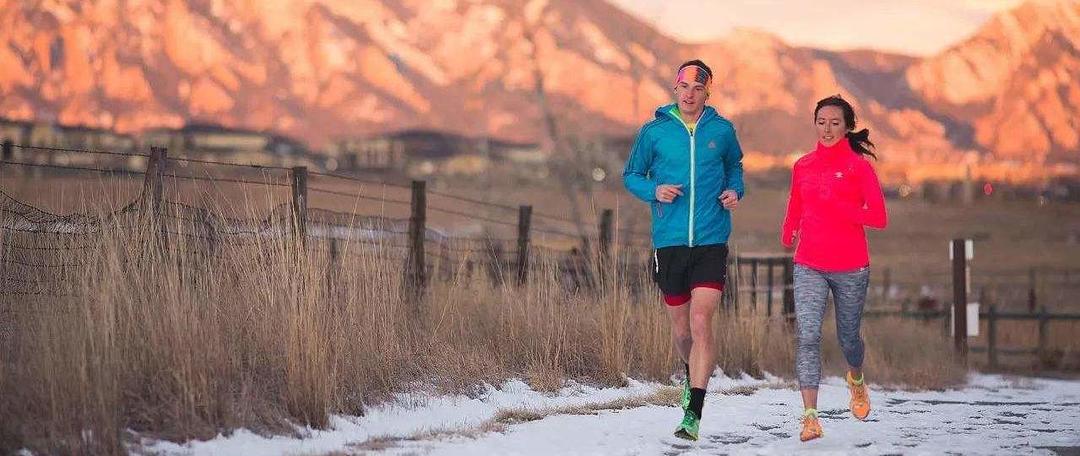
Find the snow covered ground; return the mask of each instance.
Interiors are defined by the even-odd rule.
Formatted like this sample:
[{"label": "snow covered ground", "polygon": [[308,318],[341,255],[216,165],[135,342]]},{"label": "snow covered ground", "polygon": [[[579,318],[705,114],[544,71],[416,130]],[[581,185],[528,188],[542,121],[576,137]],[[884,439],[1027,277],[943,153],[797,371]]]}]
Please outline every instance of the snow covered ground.
[{"label": "snow covered ground", "polygon": [[[715,377],[706,400],[700,442],[686,442],[670,436],[682,413],[676,406],[654,405],[612,408],[617,405],[644,403],[641,398],[671,397],[672,388],[653,383],[630,382],[629,387],[600,389],[573,384],[556,393],[540,393],[515,380],[498,387],[486,387],[473,397],[458,396],[402,395],[394,403],[374,408],[362,417],[333,416],[331,430],[303,430],[304,438],[261,437],[243,430],[208,441],[186,443],[148,442],[140,451],[158,454],[322,454],[334,452],[350,454],[515,455],[612,455],[809,454],[1078,454],[1080,450],[1080,382],[974,375],[963,389],[935,392],[872,391],[873,412],[867,422],[856,421],[847,410],[847,391],[841,378],[828,378],[821,387],[819,404],[825,437],[811,443],[798,442],[799,396],[792,386],[774,378],[762,379]],[[505,410],[531,411],[536,413],[500,414]]]}]

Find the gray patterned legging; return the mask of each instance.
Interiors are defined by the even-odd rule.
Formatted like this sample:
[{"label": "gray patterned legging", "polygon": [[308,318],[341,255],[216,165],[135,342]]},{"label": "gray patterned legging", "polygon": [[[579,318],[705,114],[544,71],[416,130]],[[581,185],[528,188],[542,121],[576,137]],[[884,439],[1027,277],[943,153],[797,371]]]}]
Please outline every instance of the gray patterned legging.
[{"label": "gray patterned legging", "polygon": [[800,389],[817,389],[821,375],[821,330],[826,308],[826,297],[831,289],[834,298],[837,334],[841,348],[849,365],[858,369],[863,364],[864,347],[860,332],[861,321],[869,279],[869,266],[848,272],[823,272],[801,265],[796,265],[794,271],[794,287],[797,328],[796,371]]}]

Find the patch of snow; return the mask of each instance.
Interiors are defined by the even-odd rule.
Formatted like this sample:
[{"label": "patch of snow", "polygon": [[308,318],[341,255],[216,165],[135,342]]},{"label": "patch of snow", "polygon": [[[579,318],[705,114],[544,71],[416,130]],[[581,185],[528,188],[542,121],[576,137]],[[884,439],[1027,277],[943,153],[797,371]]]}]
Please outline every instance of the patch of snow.
[{"label": "patch of snow", "polygon": [[[162,441],[146,442],[143,447],[149,452],[156,454],[211,455],[222,454],[314,454],[346,450],[350,444],[361,444],[373,438],[404,438],[430,431],[469,430],[494,418],[498,412],[511,409],[540,410],[563,407],[606,403],[614,400],[650,395],[665,385],[629,379],[626,388],[599,388],[571,381],[554,394],[535,391],[522,381],[514,379],[499,386],[483,385],[475,398],[462,395],[433,395],[429,393],[398,393],[393,401],[368,408],[362,417],[335,415],[330,418],[330,428],[325,430],[299,429],[302,438],[280,436],[264,437],[243,429],[206,441],[193,441],[182,444]],[[757,380],[746,376],[736,379],[725,378],[719,370],[710,384],[710,390],[766,384],[770,380]]]},{"label": "patch of snow", "polygon": [[[542,411],[560,407],[602,404],[613,400],[651,395],[666,385],[630,380],[624,388],[598,388],[570,381],[556,393],[537,392],[520,380],[510,380],[498,387],[484,385],[474,397],[423,393],[399,394],[391,402],[368,409],[363,417],[333,416],[329,430],[301,429],[302,438],[258,436],[244,429],[206,441],[183,443],[147,442],[142,449],[155,454],[312,454],[359,451],[359,446],[374,439],[383,439],[385,454],[473,455],[478,454],[523,455],[573,454],[578,455],[607,455],[790,454],[795,452],[814,454],[940,454],[950,451],[966,454],[1053,454],[1051,447],[1080,447],[1080,382],[973,374],[964,388],[941,391],[882,391],[871,385],[872,412],[866,423],[854,419],[848,410],[848,392],[843,378],[826,378],[819,391],[819,406],[825,437],[808,443],[798,441],[801,406],[798,392],[783,380],[768,374],[765,379],[716,377],[710,381],[699,442],[680,441],[670,435],[683,414],[678,407],[653,405],[579,415],[565,414],[509,425],[499,433],[479,428],[503,410],[518,409]],[[379,444],[362,450],[375,452]],[[431,431],[433,436],[412,439]],[[737,389],[737,394],[720,394]]]}]

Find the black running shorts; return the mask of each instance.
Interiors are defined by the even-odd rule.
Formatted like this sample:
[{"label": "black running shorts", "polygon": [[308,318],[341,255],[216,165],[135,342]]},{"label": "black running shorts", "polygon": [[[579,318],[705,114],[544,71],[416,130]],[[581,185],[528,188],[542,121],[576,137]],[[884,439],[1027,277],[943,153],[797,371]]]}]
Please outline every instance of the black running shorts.
[{"label": "black running shorts", "polygon": [[713,244],[693,247],[679,246],[665,247],[654,250],[654,278],[664,297],[665,302],[671,306],[678,306],[690,301],[691,290],[695,288],[710,288],[722,291],[726,283],[728,248],[726,244]]}]

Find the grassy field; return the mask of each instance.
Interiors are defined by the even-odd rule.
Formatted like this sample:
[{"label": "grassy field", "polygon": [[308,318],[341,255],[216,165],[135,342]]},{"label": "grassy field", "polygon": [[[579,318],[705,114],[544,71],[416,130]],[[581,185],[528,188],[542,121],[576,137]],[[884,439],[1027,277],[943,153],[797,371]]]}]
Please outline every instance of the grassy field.
[{"label": "grassy field", "polygon": [[[951,277],[947,246],[948,240],[958,237],[975,239],[975,255],[972,264],[972,298],[995,303],[999,309],[1026,309],[1031,269],[1038,269],[1036,283],[1038,303],[1059,311],[1080,310],[1080,302],[1074,298],[1080,289],[1080,205],[1055,203],[1040,206],[1033,201],[981,200],[970,206],[930,202],[914,199],[888,200],[890,225],[886,231],[869,231],[872,264],[872,286],[881,287],[888,275],[891,289],[871,293],[872,306],[895,308],[928,295],[939,304],[951,300]],[[525,203],[535,207],[533,243],[566,250],[577,242],[574,236],[577,227],[542,215],[568,218],[570,204],[563,191],[533,181],[483,177],[438,178],[429,182],[428,207],[448,209],[467,216],[428,210],[428,225],[456,236],[513,239],[516,235],[516,207]],[[57,213],[115,209],[137,197],[142,186],[141,178],[102,178],[97,176],[37,177],[0,170],[4,191],[23,201]],[[782,253],[777,240],[788,194],[781,178],[749,177],[748,194],[734,217],[733,250],[742,253]],[[289,203],[289,187],[168,179],[165,198],[193,205],[217,207],[224,215],[264,217],[273,207]],[[342,212],[405,219],[409,214],[407,181],[389,185],[365,184],[314,175],[310,181],[310,206]],[[633,247],[643,261],[647,256],[649,239],[625,233],[649,233],[648,207],[630,196],[617,182],[594,186],[590,193],[576,192],[592,233],[602,209],[616,210],[618,231],[616,242]],[[284,184],[289,182],[284,171],[262,171],[230,177]],[[449,194],[507,206],[511,209],[471,204],[443,196]],[[176,171],[188,175],[211,175],[211,171],[192,168]],[[317,190],[324,190],[363,197],[337,195]]]},{"label": "grassy field", "polygon": [[[480,275],[436,282],[423,301],[405,301],[399,285],[399,259],[381,257],[378,248],[355,246],[333,288],[324,287],[323,258],[317,252],[297,261],[286,244],[224,249],[221,260],[200,260],[138,248],[140,239],[126,232],[110,234],[100,248],[86,254],[90,267],[69,277],[65,285],[77,298],[3,299],[5,319],[10,325],[3,337],[4,360],[0,376],[1,445],[6,452],[24,446],[48,452],[117,452],[129,431],[171,439],[205,438],[241,425],[262,432],[290,432],[289,421],[323,427],[330,413],[356,413],[396,392],[423,389],[469,394],[481,382],[498,383],[510,377],[524,378],[537,389],[554,390],[569,378],[605,385],[622,385],[626,376],[664,381],[676,369],[663,312],[654,299],[632,298],[618,280],[592,294],[568,294],[556,279],[557,265],[542,261],[526,287],[494,286]],[[940,387],[961,381],[964,373],[938,332],[907,321],[869,322],[867,368],[877,383],[911,387]],[[765,320],[752,315],[724,314],[715,323],[722,368],[729,372],[791,374],[793,337],[783,319]],[[828,329],[825,353],[827,373],[842,373],[842,359]]]},{"label": "grassy field", "polygon": [[[5,288],[21,282],[30,291],[46,289],[64,296],[15,295],[10,287],[0,300],[0,452],[26,447],[50,453],[117,453],[133,432],[170,439],[204,438],[242,426],[266,433],[292,433],[289,422],[325,426],[331,413],[357,414],[397,392],[424,389],[470,393],[478,384],[518,377],[541,389],[553,390],[568,378],[606,385],[622,385],[627,377],[665,381],[677,369],[666,321],[655,292],[633,295],[629,284],[647,282],[642,272],[603,271],[603,287],[586,292],[568,290],[561,269],[565,265],[549,249],[538,252],[526,286],[491,282],[485,274],[468,273],[468,256],[437,266],[441,272],[422,299],[410,299],[401,282],[402,251],[381,243],[357,241],[340,244],[341,264],[331,269],[324,245],[314,243],[302,252],[286,239],[224,240],[213,250],[174,235],[164,251],[157,243],[157,230],[132,214],[106,218],[104,228],[89,237],[5,232],[3,242],[41,250],[5,257]],[[964,372],[938,329],[900,319],[867,322],[867,369],[876,384],[936,389],[962,381]],[[725,311],[714,323],[724,371],[790,375],[794,341],[786,320]],[[56,212],[113,210],[127,202],[139,183],[5,178],[3,190],[24,201]],[[181,191],[193,202],[242,218],[256,219],[282,201],[277,193],[239,190]],[[518,188],[499,192],[500,202],[533,202],[541,210],[557,213],[564,209],[550,193]],[[842,360],[828,324],[824,346],[827,373],[842,373]],[[70,265],[47,273],[18,269],[11,260]],[[624,207],[624,197],[615,192],[598,195],[599,207]],[[185,233],[191,221],[168,218],[168,230]],[[435,189],[473,196],[469,188],[435,185]],[[348,205],[312,199],[314,205],[349,210]],[[48,250],[78,244],[78,249]],[[619,198],[614,206],[602,198]]]}]

